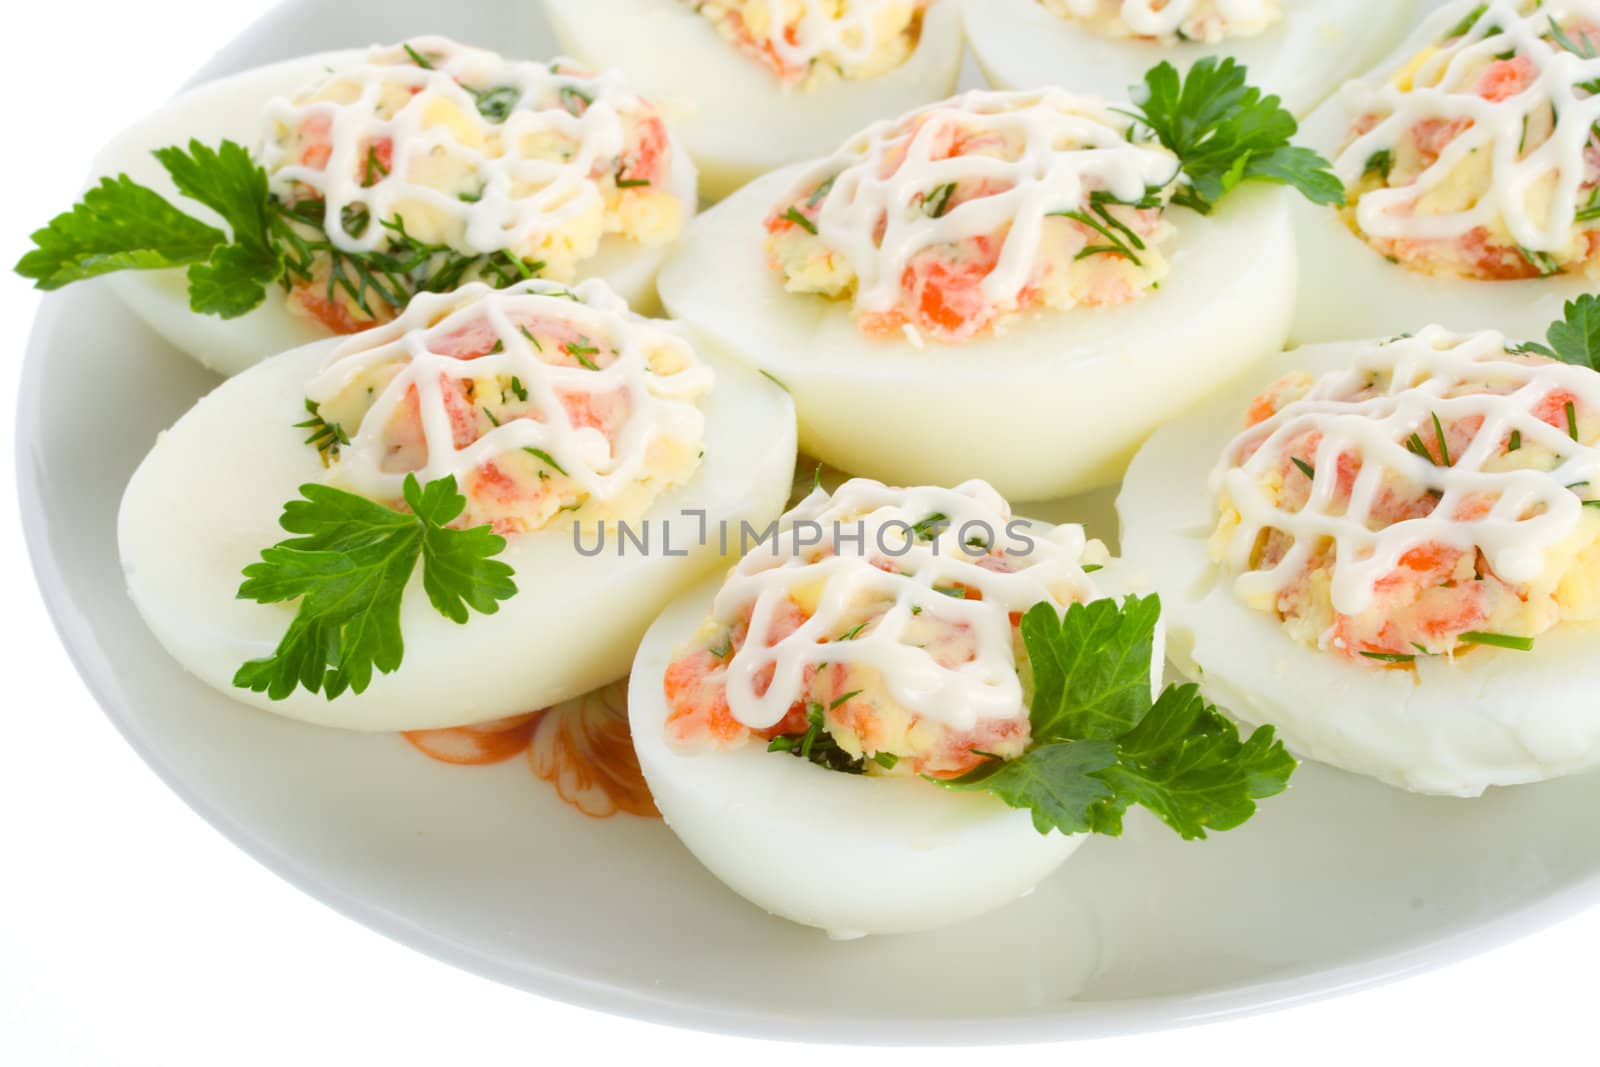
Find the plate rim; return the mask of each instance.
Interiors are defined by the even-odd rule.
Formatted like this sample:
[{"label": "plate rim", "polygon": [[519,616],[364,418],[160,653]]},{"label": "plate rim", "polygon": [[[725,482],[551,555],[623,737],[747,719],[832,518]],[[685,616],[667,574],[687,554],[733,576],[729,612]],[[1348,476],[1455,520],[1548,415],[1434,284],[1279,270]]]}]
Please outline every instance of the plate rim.
[{"label": "plate rim", "polygon": [[[90,615],[75,602],[66,584],[66,568],[50,549],[38,445],[46,419],[40,406],[27,403],[40,389],[48,340],[62,311],[60,300],[44,295],[30,325],[18,387],[13,438],[17,500],[30,569],[56,636],[96,705],[146,767],[213,830],[284,882],[352,921],[439,962],[551,1000],[620,1017],[716,1034],[802,1043],[897,1047],[1008,1045],[1102,1038],[1220,1022],[1351,994],[1440,969],[1503,946],[1591,909],[1600,897],[1600,868],[1550,893],[1436,939],[1331,968],[1293,973],[1213,993],[1168,995],[1124,1000],[1064,1001],[1057,1010],[1043,1009],[1019,1015],[954,1017],[936,1021],[901,1015],[832,1020],[824,1034],[808,1021],[772,1008],[762,1012],[730,1011],[673,1000],[614,983],[578,978],[536,962],[514,967],[377,906],[324,878],[314,865],[276,847],[185,779],[142,733],[136,708],[117,691],[115,665],[100,647]],[[258,15],[184,84],[211,75],[217,60],[282,16],[296,0],[280,0]]]}]

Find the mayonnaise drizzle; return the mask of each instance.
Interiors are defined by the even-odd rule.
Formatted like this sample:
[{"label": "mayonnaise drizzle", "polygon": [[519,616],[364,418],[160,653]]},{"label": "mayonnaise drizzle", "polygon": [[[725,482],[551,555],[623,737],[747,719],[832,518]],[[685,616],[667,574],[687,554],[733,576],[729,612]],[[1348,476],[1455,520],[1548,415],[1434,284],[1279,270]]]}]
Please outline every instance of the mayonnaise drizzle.
[{"label": "mayonnaise drizzle", "polygon": [[[292,131],[314,117],[330,122],[331,153],[324,167],[308,166],[291,153],[292,138],[267,136],[259,154],[275,194],[293,199],[296,185],[313,189],[327,202],[325,230],[336,247],[349,252],[375,251],[385,245],[391,235],[382,225],[370,224],[357,236],[345,227],[344,208],[364,204],[373,220],[392,220],[398,204],[419,202],[462,222],[461,252],[479,254],[528,247],[598,208],[604,198],[592,176],[623,152],[628,142],[623,114],[646,108],[613,71],[591,77],[555,73],[552,68],[576,65],[559,59],[550,64],[514,61],[440,37],[418,37],[408,42],[434,69],[417,67],[400,46],[370,49],[365,64],[331,73],[292,97],[280,97],[267,104],[266,120]],[[482,181],[481,198],[473,202],[408,176],[432,152],[469,162]],[[482,91],[505,87],[515,91],[514,104],[500,123],[480,114],[477,99],[460,82]],[[366,187],[368,147],[383,138],[392,139],[393,154],[388,173]],[[416,93],[391,119],[381,119],[376,108],[386,89],[397,86]],[[354,83],[360,92],[350,103],[308,99],[330,81]],[[546,148],[552,136],[571,148],[564,159],[535,158],[519,150],[523,141]],[[451,121],[423,126],[432,106],[442,101],[454,105]],[[574,92],[591,101],[580,116],[572,114],[562,99],[579,100]]]},{"label": "mayonnaise drizzle", "polygon": [[[1172,37],[1191,19],[1201,13],[1203,0],[1122,0],[1118,6],[1115,0],[1047,0],[1046,7],[1064,7],[1068,14],[1083,19],[1090,19],[1105,13],[1105,9],[1117,6],[1117,15],[1135,36]],[[1226,28],[1223,33],[1246,34],[1259,32],[1281,15],[1276,0],[1213,0],[1212,5]]]},{"label": "mayonnaise drizzle", "polygon": [[[862,313],[887,313],[899,300],[902,275],[914,255],[931,246],[1005,232],[997,266],[980,282],[983,294],[993,305],[1012,306],[1030,280],[1040,248],[1045,218],[1053,212],[1082,210],[1091,191],[1104,190],[1129,203],[1177,179],[1177,158],[1159,145],[1127,141],[1130,121],[1100,104],[1054,88],[1019,92],[973,91],[869,127],[832,156],[809,169],[790,201],[831,177],[834,183],[822,202],[815,223],[822,242],[847,260],[858,280],[854,306]],[[999,191],[962,202],[935,219],[924,210],[924,199],[946,183],[987,182]],[[1021,145],[1016,160],[978,154],[947,155],[952,143],[989,136],[1018,137]],[[888,160],[903,150],[905,159],[889,173]]]},{"label": "mayonnaise drizzle", "polygon": [[[1238,576],[1234,588],[1245,600],[1283,592],[1305,572],[1311,554],[1327,539],[1335,546],[1331,593],[1335,611],[1354,616],[1371,606],[1377,581],[1397,569],[1405,552],[1438,541],[1466,551],[1481,549],[1495,573],[1510,583],[1529,583],[1542,573],[1546,551],[1570,535],[1581,519],[1583,504],[1570,486],[1600,482],[1600,448],[1578,442],[1533,414],[1538,403],[1557,389],[1571,393],[1587,411],[1600,404],[1600,374],[1584,367],[1509,358],[1504,336],[1490,331],[1460,337],[1433,325],[1411,338],[1366,344],[1348,369],[1324,375],[1307,395],[1232,440],[1211,477],[1212,494],[1224,494],[1242,517],[1226,548],[1225,567]],[[1310,465],[1316,473],[1309,502],[1298,513],[1279,507],[1265,487],[1290,444],[1310,431],[1322,436]],[[1442,495],[1431,515],[1370,529],[1374,506],[1386,476],[1395,474]],[[1433,415],[1451,421],[1478,415],[1484,423],[1471,443],[1444,468],[1408,451],[1403,443],[1414,431],[1431,443]],[[1542,446],[1560,458],[1555,470],[1484,470],[1514,430],[1527,447]],[[1293,546],[1275,568],[1249,570],[1257,540],[1265,529],[1278,529],[1293,538]],[[1347,509],[1337,514],[1333,505],[1342,454],[1352,454],[1361,461]],[[1457,506],[1468,496],[1493,498],[1492,508],[1480,518],[1456,519]],[[1350,400],[1376,377],[1390,376],[1388,391],[1368,399]],[[1490,384],[1510,388],[1506,394],[1443,395]]]},{"label": "mayonnaise drizzle", "polygon": [[[1584,178],[1585,152],[1600,114],[1600,96],[1580,89],[1578,84],[1600,79],[1600,57],[1585,58],[1544,39],[1552,27],[1574,17],[1600,23],[1598,0],[1491,0],[1467,34],[1427,56],[1411,75],[1416,87],[1403,89],[1390,79],[1349,83],[1342,92],[1351,113],[1384,115],[1372,129],[1356,138],[1336,159],[1334,171],[1349,188],[1363,176],[1373,155],[1399,142],[1426,120],[1470,120],[1471,126],[1458,133],[1412,185],[1367,191],[1357,204],[1356,221],[1362,231],[1375,237],[1397,239],[1452,239],[1500,219],[1517,244],[1531,251],[1558,253],[1570,247]],[[1422,215],[1413,211],[1418,201],[1450,179],[1454,171],[1474,153],[1487,153],[1492,157],[1491,188],[1470,207],[1462,211]],[[1512,51],[1533,63],[1536,81],[1524,91],[1496,103],[1477,94],[1475,82],[1485,61]],[[1477,6],[1468,0],[1443,7],[1425,22],[1405,51],[1416,54],[1431,46]],[[1553,106],[1557,124],[1550,138],[1519,160],[1526,123],[1533,113]],[[1553,176],[1547,210],[1537,216],[1535,190]]]},{"label": "mayonnaise drizzle", "polygon": [[[984,720],[1010,719],[1026,713],[1014,655],[1010,612],[1024,612],[1043,600],[1063,606],[1100,595],[1082,569],[1087,543],[1081,526],[1014,528],[1009,506],[987,483],[973,480],[955,488],[892,488],[868,479],[853,479],[830,496],[819,488],[784,516],[784,531],[749,554],[735,567],[715,600],[714,617],[729,622],[750,611],[749,635],[728,666],[726,692],[732,716],[752,729],[767,729],[779,722],[804,689],[806,667],[824,663],[856,664],[876,669],[894,700],[923,717],[963,731]],[[928,652],[903,640],[915,612],[971,630],[977,648],[974,659],[953,668],[942,667]],[[814,614],[794,632],[774,643],[771,628],[792,591],[824,582]],[[879,620],[851,640],[838,640],[852,625],[847,611],[863,594],[895,602]],[[961,546],[979,531],[1015,570],[1007,574],[984,567]],[[937,514],[950,520],[931,542],[912,538],[910,529]],[[957,599],[936,590],[960,583],[982,593],[982,599]],[[773,677],[763,696],[756,693],[755,678],[770,669]],[[898,574],[874,566],[874,559],[892,564]],[[820,527],[822,545],[806,542]]]},{"label": "mayonnaise drizzle", "polygon": [[[383,469],[391,447],[385,430],[414,387],[427,448],[427,465],[414,473],[424,482],[453,474],[459,483],[468,472],[503,453],[531,447],[547,452],[590,497],[603,501],[617,496],[637,480],[653,441],[665,438],[697,443],[704,437],[705,418],[695,402],[714,386],[713,371],[699,362],[687,341],[661,324],[637,315],[603,281],[589,280],[572,287],[531,279],[501,291],[476,282],[449,294],[420,294],[397,320],[351,337],[336,348],[306,388],[309,400],[328,402],[370,368],[392,362],[404,363],[373,402],[334,468],[335,476],[356,492],[380,501],[400,498],[405,473]],[[519,378],[543,419],[510,419],[458,450],[441,381],[491,375]],[[616,360],[598,371],[543,362],[517,322],[543,319],[565,321],[616,352]],[[614,445],[596,428],[573,425],[562,396],[619,392],[628,394],[628,417]],[[486,319],[504,348],[466,361],[434,351],[430,344]],[[681,352],[684,368],[669,374],[650,370],[646,351],[665,346]]]}]

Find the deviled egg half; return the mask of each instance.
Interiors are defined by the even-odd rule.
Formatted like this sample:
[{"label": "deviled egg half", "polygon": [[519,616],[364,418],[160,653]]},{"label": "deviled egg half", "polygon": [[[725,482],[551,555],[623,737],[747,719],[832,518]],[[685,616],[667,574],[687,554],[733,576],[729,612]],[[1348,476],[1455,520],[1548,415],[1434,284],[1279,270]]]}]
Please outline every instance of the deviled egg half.
[{"label": "deviled egg half", "polygon": [[614,73],[594,74],[573,61],[517,62],[439,37],[419,37],[398,45],[314,55],[229,76],[187,92],[113,141],[97,158],[95,171],[109,177],[35,238],[39,246],[17,268],[47,289],[112,270],[115,292],[167,339],[214,370],[231,375],[269,355],[330,335],[354,332],[396,317],[416,292],[446,292],[474,279],[501,287],[535,276],[563,282],[598,276],[642,312],[653,304],[655,270],[697,206],[696,170],[656,109]]},{"label": "deviled egg half", "polygon": [[1344,81],[1363,73],[1384,56],[1410,27],[1418,4],[1411,0],[1029,0],[964,0],[963,16],[968,40],[985,75],[996,87],[1017,88],[1058,85],[1079,93],[1115,97],[1137,82],[1147,68],[1165,59],[1184,69],[1206,56],[1231,56],[1249,67],[1263,91],[1278,95],[1295,115],[1306,114]]},{"label": "deviled egg half", "polygon": [[[1077,526],[1046,526],[1015,519],[1004,499],[985,483],[900,489],[858,478],[804,499],[719,584],[707,583],[667,609],[643,639],[629,683],[630,724],[641,768],[662,816],[696,856],[732,889],[773,914],[844,937],[932,929],[991,910],[1026,894],[1076,850],[1089,831],[1117,834],[1129,804],[1150,806],[1187,838],[1238,825],[1253,813],[1255,800],[1281,790],[1294,764],[1267,731],[1245,741],[1189,688],[1156,695],[1163,663],[1156,599],[1108,599],[1124,589],[1116,563]],[[1178,780],[1194,774],[1212,783],[1200,808]]]},{"label": "deviled egg half", "polygon": [[[1567,322],[1545,346],[1512,345],[1499,332],[1453,333],[1435,325],[1403,338],[1311,346],[1287,352],[1155,435],[1135,459],[1118,503],[1127,569],[1154,583],[1164,600],[1172,661],[1244,722],[1273,724],[1295,753],[1423,793],[1471,796],[1491,787],[1535,781],[1600,766],[1600,527],[1600,376]],[[1573,310],[1584,317],[1600,314],[1593,297]]]},{"label": "deviled egg half", "polygon": [[[662,269],[659,291],[671,314],[702,329],[782,383],[797,399],[803,450],[841,470],[903,484],[950,484],[981,476],[1012,499],[1041,500],[1113,482],[1149,431],[1265,355],[1281,350],[1296,292],[1293,244],[1284,192],[1221,177],[1233,160],[1195,176],[1164,138],[1182,146],[1208,120],[1171,109],[1150,118],[1162,135],[1113,105],[1046,89],[1022,92],[971,92],[869,127],[830,157],[763,177],[698,218]],[[1244,72],[1231,64],[1208,72],[1229,82],[1234,108],[1261,121],[1269,139],[1293,133],[1294,120],[1244,87]],[[1332,182],[1308,155],[1274,142],[1317,185]],[[1168,67],[1150,77],[1177,85]]]},{"label": "deviled egg half", "polygon": [[957,0],[544,0],[545,9],[564,50],[592,64],[621,67],[641,90],[659,103],[701,170],[703,194],[717,200],[769,170],[823,154],[868,123],[947,96],[955,89],[964,52]]},{"label": "deviled egg half", "polygon": [[672,597],[717,566],[722,552],[707,525],[770,522],[788,498],[795,457],[792,405],[780,389],[705,345],[692,345],[670,324],[637,316],[598,279],[574,287],[534,279],[500,290],[474,282],[451,294],[420,294],[397,319],[347,339],[328,339],[278,355],[225,382],[164,433],[130,480],[119,514],[119,547],[131,597],[157,638],[186,669],[226,694],[267,710],[322,724],[372,730],[436,729],[496,719],[568,700],[623,676],[646,625]]},{"label": "deviled egg half", "polygon": [[1441,321],[1459,329],[1494,328],[1514,337],[1534,336],[1561,313],[1563,303],[1600,285],[1600,2],[1594,0],[1462,0],[1437,9],[1397,53],[1369,78],[1350,84],[1305,122],[1304,142],[1335,159],[1335,171],[1348,190],[1346,207],[1295,207],[1302,280],[1293,338],[1301,344],[1393,334]]}]

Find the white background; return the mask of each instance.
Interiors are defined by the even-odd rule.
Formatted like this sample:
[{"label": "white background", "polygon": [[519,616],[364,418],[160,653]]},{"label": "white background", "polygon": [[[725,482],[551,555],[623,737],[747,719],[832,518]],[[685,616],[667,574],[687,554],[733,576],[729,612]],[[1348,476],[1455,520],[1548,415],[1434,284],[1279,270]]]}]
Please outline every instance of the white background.
[{"label": "white background", "polygon": [[[447,968],[349,922],[260,868],[186,809],[132,754],[92,702],[61,651],[35,590],[17,521],[11,432],[0,436],[0,830],[0,1064],[567,1063],[582,1057],[723,1061],[864,1063],[896,1058],[934,1064],[971,1063],[974,1051],[819,1050],[680,1032],[547,1002]],[[1423,1062],[1595,1063],[1600,910],[1500,951],[1408,982],[1295,1010],[1192,1030],[999,1053],[1009,1062],[1232,1063]],[[193,69],[248,23],[261,5],[217,0],[61,3],[14,5],[3,21],[0,262],[15,263],[30,231],[69,203],[99,142],[170,95]],[[0,281],[0,411],[14,411],[20,359],[37,296],[8,272]],[[22,404],[70,404],[71,397],[23,397]]]}]

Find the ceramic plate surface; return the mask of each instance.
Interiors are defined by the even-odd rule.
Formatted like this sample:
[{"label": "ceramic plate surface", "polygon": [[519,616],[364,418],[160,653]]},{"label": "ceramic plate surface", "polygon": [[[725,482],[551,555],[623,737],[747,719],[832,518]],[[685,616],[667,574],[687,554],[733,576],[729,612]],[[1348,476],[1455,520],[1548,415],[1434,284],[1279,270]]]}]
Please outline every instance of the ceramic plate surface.
[{"label": "ceramic plate surface", "polygon": [[[1019,1041],[1102,1034],[1207,1020],[1355,988],[1456,959],[1566,917],[1600,894],[1600,838],[1589,823],[1600,804],[1600,777],[1579,778],[1462,801],[1416,797],[1320,767],[1304,767],[1289,795],[1266,804],[1254,823],[1202,845],[1187,845],[1147,822],[1133,821],[1124,840],[1094,840],[1033,895],[993,915],[941,933],[840,942],[763,915],[708,876],[659,821],[626,815],[594,819],[566,804],[520,760],[471,770],[432,762],[396,736],[346,734],[302,725],[236,705],[188,676],[161,651],[125,596],[114,544],[114,520],[122,486],[155,437],[216,380],[161,342],[95,281],[45,300],[28,353],[18,422],[21,505],[40,583],[65,642],[100,703],[139,754],[206,819],[277,873],[354,918],[437,958],[530,991],[604,1010],[690,1027],[801,1040],[919,1043]],[[543,58],[554,48],[534,2],[376,0],[360,4],[290,3],[275,10],[199,72],[202,78],[298,54],[437,31],[514,55]],[[1107,496],[1047,507],[1044,518],[1085,517],[1102,537],[1110,533]],[[72,405],[37,400],[71,395]]]}]

